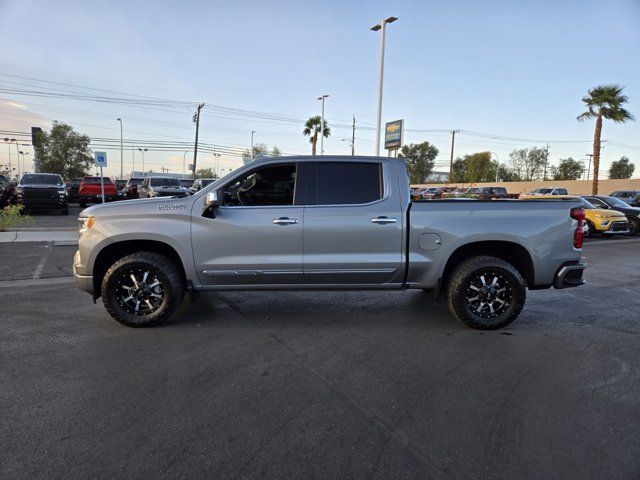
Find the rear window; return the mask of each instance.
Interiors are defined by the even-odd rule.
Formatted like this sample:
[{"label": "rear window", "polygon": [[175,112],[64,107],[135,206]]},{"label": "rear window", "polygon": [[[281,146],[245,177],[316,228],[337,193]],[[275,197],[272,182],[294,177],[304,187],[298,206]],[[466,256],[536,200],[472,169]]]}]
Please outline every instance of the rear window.
[{"label": "rear window", "polygon": [[507,193],[505,188],[501,187],[496,187],[495,189],[495,193],[501,194],[505,194]]},{"label": "rear window", "polygon": [[168,177],[166,178],[159,177],[155,178],[150,178],[150,185],[156,187],[160,186],[171,187],[182,187],[182,185],[177,178],[172,178]]},{"label": "rear window", "polygon": [[143,179],[141,178],[130,178],[128,181],[128,185],[132,186],[136,186],[142,183]]},{"label": "rear window", "polygon": [[381,165],[377,163],[317,162],[316,187],[317,197],[316,204],[325,205],[363,204],[382,199],[382,186]]},{"label": "rear window", "polygon": [[57,175],[37,174],[26,174],[22,177],[21,184],[25,184],[56,185],[63,185],[61,177]]},{"label": "rear window", "polygon": [[[86,177],[81,181],[85,184],[100,184],[101,182],[101,177]],[[108,177],[104,177],[104,183],[112,183],[111,179]]]}]

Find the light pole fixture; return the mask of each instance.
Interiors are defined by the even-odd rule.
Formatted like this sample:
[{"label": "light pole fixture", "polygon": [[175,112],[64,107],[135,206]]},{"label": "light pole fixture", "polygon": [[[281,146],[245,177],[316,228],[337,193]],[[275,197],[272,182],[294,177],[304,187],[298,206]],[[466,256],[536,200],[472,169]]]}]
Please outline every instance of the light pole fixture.
[{"label": "light pole fixture", "polygon": [[143,173],[145,170],[145,152],[149,151],[148,150],[148,148],[138,148],[139,151],[142,152],[142,159]]},{"label": "light pole fixture", "polygon": [[215,176],[218,177],[219,177],[218,170],[218,159],[221,155],[220,154],[215,152],[215,145],[213,150],[212,155],[214,158],[214,162]]},{"label": "light pole fixture", "polygon": [[120,159],[120,164],[121,162],[120,169],[120,178],[122,181],[123,177],[123,126],[122,119],[118,116],[117,120],[120,124],[120,154],[121,152]]},{"label": "light pole fixture", "polygon": [[322,105],[321,110],[321,121],[320,142],[320,155],[324,154],[323,146],[324,132],[324,111],[325,99],[330,96],[325,94],[317,98],[320,100]]},{"label": "light pole fixture", "polygon": [[395,17],[388,17],[369,29],[375,31],[381,30],[380,55],[379,63],[378,94],[377,117],[376,144],[376,156],[380,155],[381,118],[382,104],[383,81],[384,63],[385,39],[386,24],[395,22],[398,19]]}]

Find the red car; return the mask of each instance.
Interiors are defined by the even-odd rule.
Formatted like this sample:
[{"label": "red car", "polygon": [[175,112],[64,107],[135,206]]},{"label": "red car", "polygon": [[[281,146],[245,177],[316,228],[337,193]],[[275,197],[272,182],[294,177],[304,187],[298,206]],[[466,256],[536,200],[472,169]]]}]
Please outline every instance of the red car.
[{"label": "red car", "polygon": [[[80,208],[85,208],[88,203],[102,203],[101,177],[93,176],[85,176],[80,183],[78,195]],[[116,186],[110,178],[104,176],[104,189],[105,201],[113,201],[118,200],[118,195]]]}]

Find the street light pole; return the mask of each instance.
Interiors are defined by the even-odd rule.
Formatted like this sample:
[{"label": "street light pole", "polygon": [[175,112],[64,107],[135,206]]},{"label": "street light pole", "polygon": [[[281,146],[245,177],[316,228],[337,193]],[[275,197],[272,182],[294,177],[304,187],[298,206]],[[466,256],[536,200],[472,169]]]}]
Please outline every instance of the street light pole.
[{"label": "street light pole", "polygon": [[141,153],[142,151],[142,161],[143,173],[145,170],[145,152],[149,151],[148,150],[148,148],[143,148],[145,149],[139,148],[138,149]]},{"label": "street light pole", "polygon": [[182,171],[183,169],[183,175],[185,174],[185,170],[186,154],[188,153],[188,149],[187,151],[186,149],[183,155],[183,166]]},{"label": "street light pole", "polygon": [[497,163],[496,176],[496,182],[498,182],[498,177],[499,169],[500,165],[498,155],[494,152],[489,152],[494,155],[495,155]]},{"label": "street light pole", "polygon": [[9,177],[11,178],[12,165],[11,152],[11,142],[15,141],[15,139],[10,139],[5,137],[4,140],[8,145],[9,161]]},{"label": "street light pole", "polygon": [[[30,153],[28,152],[19,151],[19,155],[20,153],[22,156],[22,162],[24,168],[25,157],[24,159],[24,157]],[[18,176],[20,179],[20,165],[18,165]],[[18,161],[20,161],[19,159]]]},{"label": "street light pole", "polygon": [[324,154],[323,144],[324,134],[324,113],[325,99],[330,96],[325,94],[317,98],[321,101],[322,106],[321,107],[321,121],[320,142],[320,155]]},{"label": "street light pole", "polygon": [[116,119],[118,120],[120,124],[120,154],[121,152],[120,159],[120,164],[121,162],[120,169],[120,178],[122,181],[123,177],[123,125],[122,120],[120,117]]},{"label": "street light pole", "polygon": [[255,131],[251,131],[251,149],[250,156],[251,160],[254,160],[254,137]]},{"label": "street light pole", "polygon": [[384,65],[385,36],[386,24],[395,22],[398,18],[394,17],[389,17],[386,19],[382,20],[380,24],[375,25],[369,30],[376,31],[381,30],[381,36],[379,58],[378,98],[377,113],[376,145],[376,156],[380,155],[381,118],[382,106],[383,81]]}]

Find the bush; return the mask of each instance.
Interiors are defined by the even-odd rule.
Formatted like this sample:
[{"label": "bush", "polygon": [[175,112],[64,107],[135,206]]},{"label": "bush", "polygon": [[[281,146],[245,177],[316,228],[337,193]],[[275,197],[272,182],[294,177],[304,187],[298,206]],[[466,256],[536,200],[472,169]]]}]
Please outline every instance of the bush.
[{"label": "bush", "polygon": [[7,229],[12,228],[22,223],[26,223],[33,222],[33,220],[30,216],[26,215],[21,215],[21,210],[24,208],[23,205],[9,205],[0,210],[0,231],[4,231]]}]

